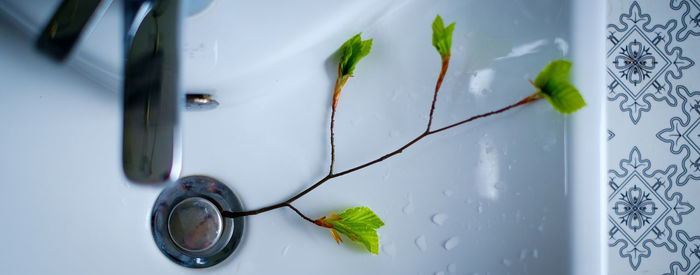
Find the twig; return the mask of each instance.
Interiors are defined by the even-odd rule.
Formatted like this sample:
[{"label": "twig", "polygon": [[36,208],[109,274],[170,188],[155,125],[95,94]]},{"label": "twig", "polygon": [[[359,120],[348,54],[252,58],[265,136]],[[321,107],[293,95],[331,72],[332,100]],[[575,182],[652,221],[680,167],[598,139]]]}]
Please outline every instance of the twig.
[{"label": "twig", "polygon": [[494,111],[474,116],[469,118],[432,131],[429,130],[419,135],[415,138],[399,148],[374,160],[358,166],[336,173],[331,172],[326,176],[318,181],[313,185],[287,200],[283,202],[254,210],[237,212],[223,211],[223,217],[234,218],[259,214],[282,207],[290,207],[307,220],[312,221],[304,216],[297,210],[291,206],[291,203],[307,194],[329,180],[338,177],[354,172],[380,162],[400,153],[423,138],[478,119],[501,113],[516,107],[538,100],[543,98],[536,93],[515,103]]},{"label": "twig", "polygon": [[304,219],[312,223],[316,224],[317,223],[313,220],[309,218],[303,214],[296,208],[290,204],[288,202],[285,206],[286,206],[290,208],[294,211],[300,216]]},{"label": "twig", "polygon": [[329,175],[332,175],[333,173],[335,158],[335,154],[334,133],[334,121],[336,110],[335,108],[332,108],[331,120],[330,125],[330,132],[331,152],[331,160],[329,172]]},{"label": "twig", "polygon": [[426,132],[429,132],[432,124],[433,116],[434,111],[438,93],[440,89],[442,83],[444,79],[446,73],[449,66],[450,54],[446,54],[446,55],[442,57],[442,64],[441,69],[436,85],[434,95],[431,106],[429,117],[429,121],[427,125]]}]

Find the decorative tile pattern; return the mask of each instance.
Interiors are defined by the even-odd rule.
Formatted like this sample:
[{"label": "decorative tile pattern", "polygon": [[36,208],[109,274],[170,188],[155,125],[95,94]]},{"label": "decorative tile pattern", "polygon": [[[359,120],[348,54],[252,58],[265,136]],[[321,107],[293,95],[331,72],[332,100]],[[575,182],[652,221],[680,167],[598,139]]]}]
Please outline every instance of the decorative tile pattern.
[{"label": "decorative tile pattern", "polygon": [[700,36],[700,3],[696,0],[672,0],[670,5],[671,9],[676,10],[682,11],[682,15],[680,21],[682,26],[677,33],[676,40],[681,41],[687,40],[689,36]]},{"label": "decorative tile pattern", "polygon": [[627,13],[620,14],[619,21],[608,25],[608,34],[607,38],[608,48],[607,58],[608,70],[608,99],[619,103],[620,110],[629,114],[629,117],[634,124],[638,123],[643,113],[651,110],[651,100],[665,103],[671,106],[676,106],[676,98],[671,94],[672,88],[672,79],[681,79],[684,70],[694,65],[692,60],[683,56],[683,50],[673,45],[673,37],[677,22],[672,19],[661,25],[652,25],[651,15],[643,13],[638,2],[633,2]]},{"label": "decorative tile pattern", "polygon": [[689,236],[687,232],[680,230],[676,232],[676,238],[679,242],[681,247],[680,249],[682,260],[671,263],[670,268],[670,272],[665,274],[673,275],[688,274],[700,274],[700,236]]},{"label": "decorative tile pattern", "polygon": [[681,100],[680,108],[682,115],[671,118],[669,127],[662,130],[655,135],[663,142],[670,144],[670,153],[678,155],[682,158],[681,165],[681,171],[677,178],[678,185],[682,186],[689,182],[689,180],[700,180],[700,92],[689,92],[687,88],[683,86],[678,86],[676,93]]},{"label": "decorative tile pattern", "polygon": [[672,237],[675,226],[682,224],[683,216],[693,211],[694,207],[683,200],[683,194],[674,191],[673,179],[677,169],[674,164],[662,170],[652,170],[651,161],[647,159],[643,159],[638,148],[634,147],[627,158],[619,161],[619,170],[610,170],[608,187],[610,192],[608,203],[609,223],[609,247],[619,247],[618,256],[628,259],[632,269],[637,270],[643,258],[649,258],[654,248],[666,249],[670,252],[675,252],[677,248]]},{"label": "decorative tile pattern", "polygon": [[700,274],[700,213],[694,207],[700,199],[700,76],[694,61],[700,56],[700,0],[608,0],[607,68],[608,80],[607,94],[608,136],[608,214],[609,274]]}]

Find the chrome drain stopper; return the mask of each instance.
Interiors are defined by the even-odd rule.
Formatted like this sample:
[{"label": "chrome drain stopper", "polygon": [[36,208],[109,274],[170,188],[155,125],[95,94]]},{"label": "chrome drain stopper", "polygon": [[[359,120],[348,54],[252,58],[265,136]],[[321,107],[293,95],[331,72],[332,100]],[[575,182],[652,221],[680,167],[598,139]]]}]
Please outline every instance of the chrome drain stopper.
[{"label": "chrome drain stopper", "polygon": [[239,199],[228,187],[217,180],[206,176],[191,176],[182,178],[162,191],[153,206],[151,224],[153,237],[160,250],[169,258],[180,265],[193,268],[202,268],[212,266],[224,260],[236,249],[242,238],[244,229],[244,218],[229,219],[222,217],[222,211],[239,211],[243,209]]},{"label": "chrome drain stopper", "polygon": [[175,205],[171,211],[168,223],[169,234],[174,243],[179,247],[187,251],[194,252],[203,251],[212,247],[219,239],[221,235],[223,226],[221,214],[213,203],[204,198],[196,197],[190,197]]}]

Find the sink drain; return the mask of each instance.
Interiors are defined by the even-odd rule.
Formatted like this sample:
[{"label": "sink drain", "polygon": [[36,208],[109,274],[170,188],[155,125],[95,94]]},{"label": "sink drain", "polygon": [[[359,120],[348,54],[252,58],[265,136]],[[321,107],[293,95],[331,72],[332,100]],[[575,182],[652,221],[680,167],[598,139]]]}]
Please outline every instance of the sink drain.
[{"label": "sink drain", "polygon": [[244,218],[227,219],[222,217],[222,211],[239,211],[243,209],[239,199],[228,187],[217,180],[206,176],[190,176],[182,178],[175,183],[165,188],[158,197],[153,207],[151,218],[152,233],[157,246],[168,258],[185,267],[198,268],[208,267],[219,263],[228,257],[240,243],[244,229]]},{"label": "sink drain", "polygon": [[171,238],[178,247],[189,252],[200,252],[211,248],[220,238],[222,232],[223,224],[221,215],[217,208],[213,203],[206,199],[198,197],[192,197],[184,200],[174,206],[170,213],[168,224],[168,230]]}]

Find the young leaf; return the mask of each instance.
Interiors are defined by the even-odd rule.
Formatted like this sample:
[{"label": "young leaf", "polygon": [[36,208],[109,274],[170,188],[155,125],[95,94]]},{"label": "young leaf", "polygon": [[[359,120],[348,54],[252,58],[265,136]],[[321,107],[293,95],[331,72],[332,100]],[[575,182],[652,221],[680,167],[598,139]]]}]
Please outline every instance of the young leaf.
[{"label": "young leaf", "polygon": [[330,218],[323,217],[315,221],[321,226],[330,228],[331,233],[337,243],[343,242],[338,233],[342,234],[354,241],[362,243],[369,252],[374,254],[378,254],[378,238],[376,230],[384,225],[383,221],[367,207],[357,207],[348,209],[337,215],[331,211]]},{"label": "young leaf", "polygon": [[538,76],[533,84],[538,90],[538,94],[545,97],[556,110],[564,114],[570,114],[587,105],[586,104],[579,92],[568,80],[569,73],[572,63],[565,60],[556,60],[547,65],[543,71]]},{"label": "young leaf", "polygon": [[433,32],[432,43],[439,53],[443,58],[449,58],[452,39],[452,34],[454,29],[455,23],[452,23],[445,28],[442,18],[438,15],[437,15],[432,25]]},{"label": "young leaf", "polygon": [[365,40],[363,41],[361,37],[361,33],[358,33],[343,44],[340,49],[341,55],[338,67],[338,76],[335,84],[332,107],[335,110],[343,87],[349,78],[353,75],[355,67],[361,59],[369,54],[372,44],[372,39]]},{"label": "young leaf", "polygon": [[371,49],[372,43],[372,39],[365,40],[363,41],[361,37],[361,33],[357,34],[345,42],[341,47],[341,56],[339,66],[339,77],[346,76],[352,76],[356,65],[362,58],[368,55]]}]

